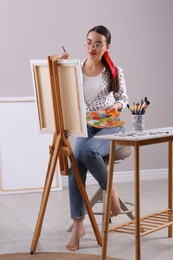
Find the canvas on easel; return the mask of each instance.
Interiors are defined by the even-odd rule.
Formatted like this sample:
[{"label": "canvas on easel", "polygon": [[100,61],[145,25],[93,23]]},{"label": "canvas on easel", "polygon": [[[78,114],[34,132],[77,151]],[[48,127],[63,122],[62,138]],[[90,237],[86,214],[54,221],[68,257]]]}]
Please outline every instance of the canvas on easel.
[{"label": "canvas on easel", "polygon": [[44,133],[49,132],[55,132],[55,126],[53,108],[52,93],[49,73],[48,64],[47,60],[30,60],[32,76],[33,81],[34,91],[37,107],[39,126],[39,130]]},{"label": "canvas on easel", "polygon": [[[43,193],[39,212],[35,230],[31,246],[31,254],[33,254],[36,248],[41,231],[44,216],[52,183],[56,165],[59,159],[60,171],[62,175],[68,175],[68,159],[70,160],[76,181],[90,219],[98,244],[102,245],[102,238],[91,207],[90,202],[85,189],[70,143],[68,139],[68,135],[87,136],[86,117],[85,113],[82,86],[81,69],[79,60],[62,60],[55,56],[48,56],[48,63],[45,63],[45,67],[33,61],[31,62],[33,74],[34,84],[35,84],[39,118],[40,118],[40,127],[44,130],[54,131],[54,135],[52,143],[49,147],[50,156],[47,171]],[[55,118],[53,122],[48,118],[51,112],[51,118]],[[52,98],[47,101],[47,95]],[[52,105],[50,109],[50,102],[52,102]]]},{"label": "canvas on easel", "polygon": [[[86,122],[86,118],[85,111],[83,90],[82,85],[82,77],[79,59],[69,59],[63,60],[59,59],[56,61],[57,67],[58,80],[61,98],[62,109],[64,126],[64,130],[67,131],[68,135],[80,136],[87,137]],[[49,71],[48,62],[45,60],[30,60],[35,95],[37,104],[37,108],[39,121],[39,127],[41,132],[55,132],[55,123],[53,107],[52,91],[51,86]]]}]

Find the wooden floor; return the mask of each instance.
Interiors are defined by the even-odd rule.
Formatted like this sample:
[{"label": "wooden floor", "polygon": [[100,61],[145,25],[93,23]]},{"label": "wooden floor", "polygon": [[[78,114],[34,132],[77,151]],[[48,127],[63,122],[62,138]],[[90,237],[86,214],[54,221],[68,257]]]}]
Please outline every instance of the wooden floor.
[{"label": "wooden floor", "polygon": [[[41,197],[41,193],[30,193],[26,194],[0,195],[0,254],[15,252],[29,252],[40,204]],[[62,191],[57,191],[51,192],[45,215],[41,236],[37,248],[38,252],[52,251],[57,252],[66,252],[66,244],[71,234],[67,230],[71,223],[69,211],[69,206],[68,189],[66,188]],[[163,229],[161,230],[146,236],[141,239],[142,251],[142,260],[173,260],[173,238],[167,238],[167,229]],[[141,215],[146,215],[162,209],[167,209],[167,180],[158,180],[156,181],[143,181],[141,184]],[[135,258],[134,236],[115,232],[109,232],[108,251],[107,256],[117,257],[128,260],[134,260]],[[76,253],[101,254],[101,247],[97,245],[88,217],[86,217],[85,222],[86,234],[81,241],[81,247]],[[129,182],[130,183],[118,183],[117,187],[121,196],[126,200],[133,202],[133,196],[134,192],[133,187],[133,183]],[[112,226],[129,220],[126,215],[121,215],[113,219]],[[87,189],[89,197],[93,195],[97,188],[95,185],[89,185]],[[101,216],[96,216],[100,228],[101,226]],[[102,205],[98,204],[95,208],[100,209]]]}]

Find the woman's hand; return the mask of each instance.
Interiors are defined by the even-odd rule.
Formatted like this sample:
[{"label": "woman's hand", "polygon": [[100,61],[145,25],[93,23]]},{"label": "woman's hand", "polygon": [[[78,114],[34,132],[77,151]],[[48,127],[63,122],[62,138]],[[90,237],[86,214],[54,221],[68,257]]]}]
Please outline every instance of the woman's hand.
[{"label": "woman's hand", "polygon": [[69,53],[64,53],[58,58],[63,59],[68,59],[70,57]]},{"label": "woman's hand", "polygon": [[121,111],[122,107],[123,107],[121,103],[119,102],[114,103],[111,107],[110,106],[107,110],[106,108],[107,112],[111,112],[109,111],[114,110]]}]

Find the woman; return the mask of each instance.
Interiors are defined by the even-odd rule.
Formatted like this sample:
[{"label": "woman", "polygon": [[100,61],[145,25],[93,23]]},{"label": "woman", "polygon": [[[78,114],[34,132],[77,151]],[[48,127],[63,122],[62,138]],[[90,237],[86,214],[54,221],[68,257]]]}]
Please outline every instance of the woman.
[{"label": "woman", "polygon": [[[100,110],[104,110],[109,111],[113,109],[122,111],[127,104],[128,98],[126,92],[126,88],[122,69],[115,67],[109,56],[108,51],[110,47],[111,39],[111,34],[107,28],[103,26],[96,26],[87,33],[85,44],[87,54],[87,58],[81,63],[83,75],[83,80],[84,96],[86,107],[86,112]],[[124,131],[124,127],[110,128],[95,128],[91,126],[87,126],[88,132],[88,138],[77,138],[74,150],[74,154],[82,179],[85,185],[87,170],[91,173],[98,182],[102,190],[106,190],[107,186],[107,168],[104,162],[103,157],[109,154],[110,146],[110,140],[104,140],[96,139],[93,137],[97,134],[110,134]],[[73,251],[79,249],[80,238],[85,235],[85,230],[83,225],[83,221],[85,216],[85,207],[74,175],[72,167],[69,171],[69,192],[71,216],[73,220],[73,227],[71,239],[67,245],[68,249]],[[118,196],[116,189],[113,186],[112,190],[111,203],[111,216],[117,216],[121,211]],[[70,54],[64,53],[61,58],[68,58]]]}]

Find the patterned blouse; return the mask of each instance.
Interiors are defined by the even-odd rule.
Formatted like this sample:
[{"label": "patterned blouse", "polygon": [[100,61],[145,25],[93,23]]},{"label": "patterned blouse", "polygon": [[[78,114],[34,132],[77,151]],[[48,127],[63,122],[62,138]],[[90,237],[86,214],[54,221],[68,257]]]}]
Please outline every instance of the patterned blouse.
[{"label": "patterned blouse", "polygon": [[[105,68],[102,73],[102,88],[100,92],[91,100],[87,103],[85,103],[86,111],[86,113],[90,111],[93,111],[101,109],[105,109],[110,107],[116,102],[120,102],[122,105],[122,110],[125,108],[128,102],[128,98],[125,81],[124,78],[123,70],[119,67],[117,67],[118,71],[118,80],[119,78],[120,89],[119,93],[112,92],[114,91],[109,92],[109,84],[110,80],[109,77],[109,73]],[[81,62],[81,68],[83,68],[83,67],[85,60]]]}]

